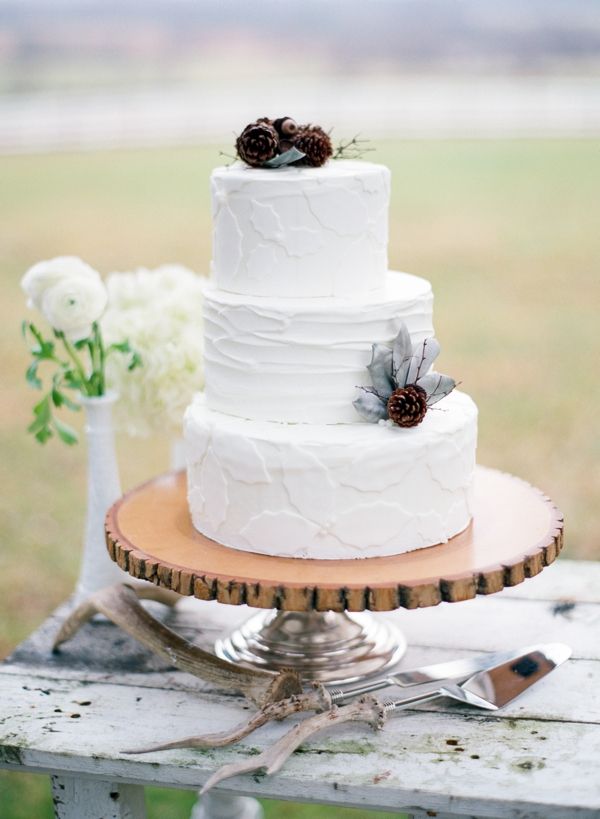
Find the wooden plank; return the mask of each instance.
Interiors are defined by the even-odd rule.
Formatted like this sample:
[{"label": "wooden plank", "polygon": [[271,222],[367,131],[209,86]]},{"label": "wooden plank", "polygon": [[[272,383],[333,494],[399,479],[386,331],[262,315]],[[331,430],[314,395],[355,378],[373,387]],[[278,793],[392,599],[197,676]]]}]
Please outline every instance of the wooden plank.
[{"label": "wooden plank", "polygon": [[[198,692],[213,690],[211,686],[184,673],[176,671],[165,662],[154,656],[110,623],[100,623],[87,626],[55,656],[51,654],[49,648],[57,627],[55,623],[46,624],[15,652],[9,661],[0,666],[0,674],[13,673],[52,679],[76,679],[92,681],[110,681],[147,687],[167,687]],[[483,633],[470,634],[475,627],[474,618],[457,622],[455,609],[448,613],[453,619],[448,623],[439,622],[422,629],[419,635],[421,642],[431,638],[433,645],[418,645],[415,636],[416,628],[409,631],[409,647],[400,667],[409,668],[471,655],[498,647],[515,647],[528,641],[559,639],[556,631],[545,633],[543,628],[534,627],[527,635],[518,632],[522,620],[544,618],[544,604],[537,604],[528,609],[505,637],[495,621],[486,622]],[[598,624],[588,610],[578,641],[592,657],[597,651],[599,639]],[[209,647],[218,631],[198,635],[193,629],[180,629],[176,620],[174,624],[181,633],[201,645]],[[553,619],[552,625],[557,627],[563,617],[572,615],[568,612]],[[573,644],[570,633],[561,632],[560,637]],[[409,617],[418,619],[424,615],[424,611],[410,613]],[[454,641],[454,646],[442,646],[443,641]],[[582,652],[575,651],[576,657]]]},{"label": "wooden plank", "polygon": [[600,604],[578,603],[564,607],[555,602],[515,599],[498,595],[491,597],[465,601],[460,605],[441,603],[439,607],[407,612],[383,613],[380,617],[390,618],[403,629],[409,643],[424,646],[441,646],[454,649],[497,650],[540,642],[564,642],[571,646],[574,657],[584,659],[600,659]]},{"label": "wooden plank", "polygon": [[[600,665],[599,661],[571,660],[561,670],[545,681],[542,688],[537,688],[503,711],[499,717],[529,717],[541,719],[600,723],[600,688],[591,684],[591,680],[598,679],[600,675]],[[14,665],[5,669],[0,677],[13,677],[29,688],[50,692],[65,682],[72,682],[84,685],[106,682],[116,685],[136,687],[142,691],[146,689],[160,689],[184,693],[192,696],[217,697],[222,701],[235,703],[237,698],[229,693],[220,691],[210,684],[181,672],[154,672],[143,674],[129,674],[116,676],[91,672],[83,674],[79,671],[67,670],[57,677],[40,667]],[[421,648],[409,649],[409,662],[405,667],[412,667],[454,659],[457,655],[456,651]],[[450,710],[447,703],[437,704],[431,703],[421,708],[428,711]],[[379,696],[386,698],[406,693],[406,689],[390,689],[380,692]],[[579,697],[566,697],[562,694],[565,690],[570,692],[578,691]],[[462,656],[469,656],[468,652],[462,652]]]},{"label": "wooden plank", "polygon": [[[282,772],[273,778],[239,777],[227,789],[258,796],[353,805],[391,810],[428,810],[501,817],[525,815],[531,819],[562,819],[573,816],[599,816],[600,792],[596,763],[600,752],[600,731],[589,723],[488,716],[456,706],[443,713],[406,712],[391,719],[383,732],[375,733],[362,726],[348,726],[316,738],[292,757]],[[235,703],[215,697],[196,698],[178,692],[102,684],[82,684],[64,681],[45,691],[26,689],[18,678],[3,674],[0,698],[0,762],[4,767],[101,777],[106,780],[139,784],[151,782],[169,787],[197,788],[217,766],[259,752],[289,728],[289,723],[269,725],[234,748],[203,751],[178,750],[131,758],[118,753],[125,748],[200,731],[217,731],[238,720],[246,712]],[[565,668],[553,675],[556,681]]]},{"label": "wooden plank", "polygon": [[[203,703],[217,702],[238,709],[241,698],[181,672],[129,675],[125,678],[106,675],[102,680],[90,673],[83,675],[79,672],[56,677],[44,672],[43,667],[37,668],[15,666],[0,675],[0,694],[14,700],[21,692],[32,692],[36,709],[47,698],[60,698],[74,686],[83,688],[95,685],[106,685],[136,688],[138,696],[144,698],[144,692],[164,690],[196,698],[201,693]],[[599,661],[570,660],[562,667],[500,712],[497,719],[529,718],[562,721],[570,721],[600,724],[600,688],[593,683],[600,673]],[[422,705],[421,711],[456,713],[457,706],[447,701]],[[390,688],[378,694],[383,699],[406,694],[406,689]],[[427,662],[430,655],[425,648],[413,654],[416,666]],[[435,661],[442,661],[455,657],[449,651],[442,655],[436,652]],[[564,691],[579,693],[577,697],[564,697]],[[0,703],[0,716],[5,711]],[[473,713],[467,707],[465,714]]]}]

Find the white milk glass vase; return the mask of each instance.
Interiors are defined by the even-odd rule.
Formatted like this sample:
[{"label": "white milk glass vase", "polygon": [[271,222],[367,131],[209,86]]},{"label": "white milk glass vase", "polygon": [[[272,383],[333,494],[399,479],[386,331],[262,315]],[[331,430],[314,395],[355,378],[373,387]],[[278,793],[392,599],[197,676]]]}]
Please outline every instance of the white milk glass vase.
[{"label": "white milk glass vase", "polygon": [[113,407],[118,398],[117,393],[109,392],[104,395],[96,397],[81,396],[80,400],[85,412],[85,432],[88,454],[87,485],[87,509],[83,555],[76,591],[77,598],[83,598],[104,587],[130,579],[109,557],[106,546],[104,524],[106,514],[109,508],[122,495],[116,452],[115,437],[112,414]]}]

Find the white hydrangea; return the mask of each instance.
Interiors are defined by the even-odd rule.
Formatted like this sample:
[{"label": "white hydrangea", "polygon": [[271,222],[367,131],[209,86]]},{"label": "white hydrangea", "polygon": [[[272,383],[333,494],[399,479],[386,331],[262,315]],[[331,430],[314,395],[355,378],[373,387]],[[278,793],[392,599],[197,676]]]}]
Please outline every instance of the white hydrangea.
[{"label": "white hydrangea", "polygon": [[126,356],[112,356],[107,365],[107,379],[109,386],[121,395],[115,414],[118,427],[129,434],[137,436],[148,436],[155,432],[179,433],[184,412],[194,393],[203,389],[203,279],[187,269],[176,265],[164,265],[154,270],[142,269],[132,272],[114,272],[107,278],[108,306],[101,323],[106,344],[128,341],[141,356],[143,365],[132,372],[127,371]]}]

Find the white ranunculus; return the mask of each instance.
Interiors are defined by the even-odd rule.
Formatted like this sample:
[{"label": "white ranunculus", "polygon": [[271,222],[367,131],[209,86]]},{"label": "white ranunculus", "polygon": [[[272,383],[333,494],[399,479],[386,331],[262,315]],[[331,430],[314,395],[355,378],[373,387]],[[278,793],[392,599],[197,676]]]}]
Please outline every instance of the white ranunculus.
[{"label": "white ranunculus", "polygon": [[110,387],[121,395],[116,411],[116,419],[120,428],[132,435],[147,436],[156,432],[180,431],[183,414],[194,393],[203,388],[203,279],[189,270],[177,265],[166,265],[154,270],[141,269],[134,272],[113,273],[106,279],[110,302],[100,324],[107,344],[128,340],[141,357],[143,366],[128,373],[126,357],[113,355],[107,363],[107,379]]},{"label": "white ranunculus", "polygon": [[67,338],[73,341],[77,341],[90,335],[92,330],[92,324],[102,316],[107,304],[107,292],[100,278],[67,277],[60,280],[45,290],[41,303],[41,311],[49,323],[54,329],[64,332]]},{"label": "white ranunculus", "polygon": [[77,257],[58,257],[53,259],[37,263],[27,271],[22,280],[21,285],[29,300],[29,306],[37,308],[54,329],[65,333],[66,337],[75,342],[90,335],[93,323],[99,319],[105,310],[107,302],[107,291],[97,271]]},{"label": "white ranunculus", "polygon": [[47,290],[65,278],[97,280],[100,278],[98,272],[78,257],[64,256],[38,262],[31,267],[24,275],[21,281],[21,286],[28,298],[28,306],[41,310],[43,297]]}]

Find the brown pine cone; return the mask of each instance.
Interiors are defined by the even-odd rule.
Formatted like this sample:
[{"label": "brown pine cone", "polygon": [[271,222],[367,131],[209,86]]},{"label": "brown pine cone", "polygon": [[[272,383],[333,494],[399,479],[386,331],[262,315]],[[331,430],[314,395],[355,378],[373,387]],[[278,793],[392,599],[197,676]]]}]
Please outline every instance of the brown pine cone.
[{"label": "brown pine cone", "polygon": [[236,141],[236,150],[239,157],[250,166],[259,167],[279,153],[279,138],[277,132],[273,126],[263,119],[263,120],[247,125]]},{"label": "brown pine cone", "polygon": [[306,156],[297,162],[298,165],[306,165],[314,167],[321,167],[332,156],[333,152],[331,140],[328,134],[319,126],[305,126],[300,128],[294,141],[294,145],[298,150],[303,152]]},{"label": "brown pine cone", "polygon": [[424,389],[416,385],[411,384],[394,391],[388,400],[387,407],[389,418],[396,424],[402,427],[413,427],[421,423],[427,411],[427,395]]}]

